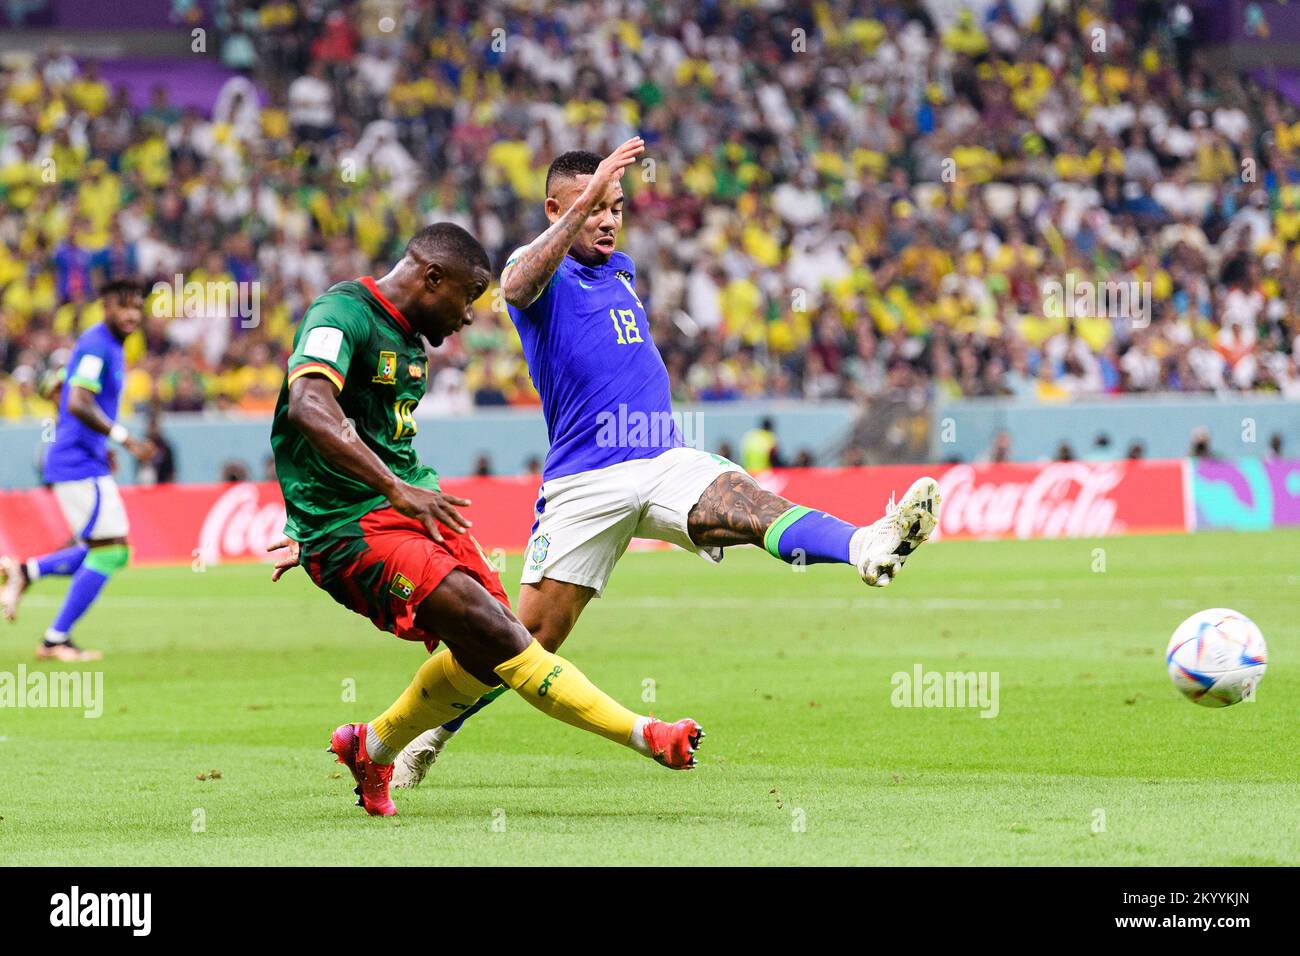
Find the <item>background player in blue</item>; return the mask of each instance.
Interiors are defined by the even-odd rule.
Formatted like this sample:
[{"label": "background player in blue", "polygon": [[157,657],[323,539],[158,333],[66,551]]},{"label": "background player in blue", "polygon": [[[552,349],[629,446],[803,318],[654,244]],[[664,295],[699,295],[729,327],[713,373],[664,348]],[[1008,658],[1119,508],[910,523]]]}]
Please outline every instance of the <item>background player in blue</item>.
[{"label": "background player in blue", "polygon": [[44,479],[54,492],[74,540],[59,551],[21,561],[11,556],[0,557],[0,573],[5,581],[0,591],[0,605],[7,620],[15,621],[22,594],[33,581],[45,575],[69,575],[73,578],[63,604],[36,653],[38,657],[69,661],[99,660],[101,653],[80,648],[72,641],[72,628],[94,602],[110,576],[125,567],[129,559],[127,515],[109,465],[108,442],[113,440],[142,462],[153,456],[152,444],[146,439],[133,438],[116,420],[124,375],[123,341],[140,326],[143,316],[144,288],[138,281],[123,279],[107,283],[101,290],[105,321],[87,330],[75,343],[60,399],[54,439],[44,461]]},{"label": "background player in blue", "polygon": [[[635,264],[615,248],[625,206],[620,177],[644,150],[637,136],[605,158],[585,151],[566,152],[552,163],[547,173],[545,211],[551,225],[540,237],[511,255],[502,274],[502,290],[542,403],[550,441],[532,534],[525,554],[518,617],[544,648],[559,647],[591,598],[601,594],[615,565],[633,537],[667,541],[717,562],[726,546],[749,544],[765,547],[774,557],[796,564],[841,563],[853,565],[867,585],[887,586],[911,552],[928,538],[936,524],[940,499],[937,481],[920,478],[877,522],[862,528],[763,490],[739,465],[685,445],[672,415],[669,376],[651,336],[648,316],[635,287]],[[415,786],[450,735],[490,698],[484,698],[457,721],[424,733],[409,745],[395,765],[394,786]]]}]

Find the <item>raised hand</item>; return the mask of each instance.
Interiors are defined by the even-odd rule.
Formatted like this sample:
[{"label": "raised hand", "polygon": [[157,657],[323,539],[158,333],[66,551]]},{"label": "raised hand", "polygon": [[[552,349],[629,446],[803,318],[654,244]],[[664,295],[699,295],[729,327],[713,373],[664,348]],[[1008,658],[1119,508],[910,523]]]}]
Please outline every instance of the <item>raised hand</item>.
[{"label": "raised hand", "polygon": [[600,163],[584,191],[584,198],[591,198],[596,201],[603,197],[609,186],[620,180],[625,170],[636,162],[637,158],[644,152],[645,144],[641,137],[635,136],[619,146]]}]

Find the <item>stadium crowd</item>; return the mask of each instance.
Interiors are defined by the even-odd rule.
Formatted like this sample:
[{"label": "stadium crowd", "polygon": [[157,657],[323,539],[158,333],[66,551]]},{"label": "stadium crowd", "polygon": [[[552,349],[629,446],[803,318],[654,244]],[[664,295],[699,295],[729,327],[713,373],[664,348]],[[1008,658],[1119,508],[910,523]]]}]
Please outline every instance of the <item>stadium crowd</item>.
[{"label": "stadium crowd", "polygon": [[[622,246],[638,262],[638,285],[679,398],[712,401],[758,397],[864,400],[894,390],[928,390],[937,398],[1007,394],[1045,402],[1113,392],[1274,390],[1300,398],[1300,113],[1290,101],[1232,71],[1210,71],[1176,4],[1137,4],[1138,17],[1118,23],[1098,0],[1046,3],[1034,22],[1017,22],[1010,3],[938,24],[917,3],[829,0],[802,5],[675,0],[568,3],[222,0],[210,52],[232,71],[210,113],[174,107],[163,87],[142,107],[101,79],[96,64],[52,49],[0,70],[0,418],[49,415],[40,383],[98,314],[93,291],[99,280],[131,272],[165,283],[237,284],[256,293],[256,322],[226,303],[154,307],[129,351],[125,399],[134,409],[270,411],[296,323],[309,301],[336,280],[382,271],[421,223],[454,219],[482,238],[499,268],[509,250],[541,232],[544,168],[566,148],[608,149],[637,132],[648,141],[647,160],[627,175],[628,212]],[[509,318],[493,288],[472,328],[432,354],[429,408],[537,403]],[[1095,289],[1106,307],[1053,306],[1048,283]]]}]

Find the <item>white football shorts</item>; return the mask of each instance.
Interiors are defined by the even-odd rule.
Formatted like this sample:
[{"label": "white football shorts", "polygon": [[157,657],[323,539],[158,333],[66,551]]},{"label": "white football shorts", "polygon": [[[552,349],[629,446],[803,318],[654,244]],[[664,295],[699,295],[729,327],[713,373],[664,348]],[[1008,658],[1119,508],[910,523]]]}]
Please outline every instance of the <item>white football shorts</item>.
[{"label": "white football shorts", "polygon": [[113,478],[106,475],[92,478],[52,483],[52,489],[64,516],[74,536],[82,542],[126,537],[129,530],[127,515],[121,495]]},{"label": "white football shorts", "polygon": [[546,481],[542,487],[535,510],[536,518],[524,558],[522,584],[536,584],[545,577],[591,588],[601,595],[615,566],[633,537],[664,541],[699,554],[714,562],[721,560],[721,548],[697,548],[688,535],[688,515],[706,489],[722,474],[744,470],[725,458],[690,448],[673,448],[653,458],[630,461]]}]

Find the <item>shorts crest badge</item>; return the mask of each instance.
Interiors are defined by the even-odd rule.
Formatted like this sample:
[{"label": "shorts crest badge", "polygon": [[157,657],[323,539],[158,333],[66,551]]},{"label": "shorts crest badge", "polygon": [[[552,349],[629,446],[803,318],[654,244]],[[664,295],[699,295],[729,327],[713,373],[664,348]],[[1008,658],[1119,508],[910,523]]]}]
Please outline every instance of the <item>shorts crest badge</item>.
[{"label": "shorts crest badge", "polygon": [[412,581],[401,573],[397,573],[394,577],[389,589],[389,593],[403,601],[409,601],[413,595],[414,589],[414,585]]},{"label": "shorts crest badge", "polygon": [[541,534],[534,538],[530,551],[530,559],[534,569],[538,569],[545,560],[548,553],[550,541],[549,536],[545,534]]},{"label": "shorts crest badge", "polygon": [[396,384],[397,362],[397,356],[395,351],[380,351],[375,375],[371,381],[379,384]]}]

